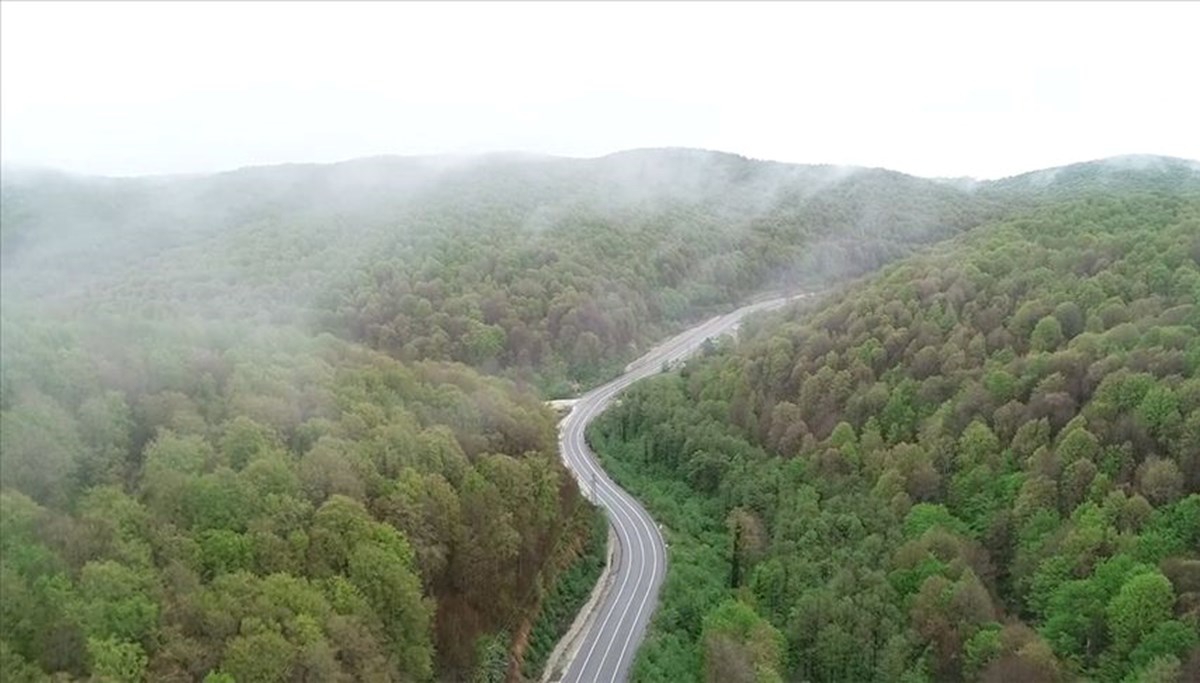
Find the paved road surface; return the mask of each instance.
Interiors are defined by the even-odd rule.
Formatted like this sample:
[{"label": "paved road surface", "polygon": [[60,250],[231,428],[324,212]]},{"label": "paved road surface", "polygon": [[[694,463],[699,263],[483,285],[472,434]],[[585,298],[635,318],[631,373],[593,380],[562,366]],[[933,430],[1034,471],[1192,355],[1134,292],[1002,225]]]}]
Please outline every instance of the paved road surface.
[{"label": "paved road surface", "polygon": [[608,478],[584,438],[585,428],[619,392],[638,380],[660,372],[664,362],[673,362],[691,356],[707,339],[733,331],[744,316],[750,313],[780,307],[791,298],[776,298],[752,304],[694,327],[663,343],[626,367],[626,374],[581,396],[560,426],[560,451],[567,465],[574,473],[585,495],[605,509],[618,544],[612,588],[598,605],[593,619],[581,636],[581,643],[560,681],[567,683],[589,683],[627,680],[631,664],[657,602],[666,567],[666,552],[663,538],[656,524],[639,502]]}]

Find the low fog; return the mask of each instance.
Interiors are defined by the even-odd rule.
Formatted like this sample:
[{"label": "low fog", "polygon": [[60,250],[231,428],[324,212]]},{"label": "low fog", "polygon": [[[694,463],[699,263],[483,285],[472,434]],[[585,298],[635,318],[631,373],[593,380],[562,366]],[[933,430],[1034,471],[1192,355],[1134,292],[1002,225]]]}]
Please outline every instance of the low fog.
[{"label": "low fog", "polygon": [[[1197,94],[1187,87],[1184,30],[1195,7],[1056,6],[730,5],[213,4],[120,5],[4,3],[2,7],[0,279],[7,328],[34,319],[189,320],[290,327],[306,334],[332,333],[402,359],[460,360],[493,372],[537,369],[540,385],[602,373],[601,365],[678,326],[763,292],[818,287],[869,271],[1016,209],[1107,183],[1179,186],[1195,180],[1196,136]],[[1063,52],[1058,38],[1069,30],[1078,42]],[[1085,13],[1090,31],[1075,30]]]},{"label": "low fog", "polygon": [[[7,680],[537,680],[621,540],[619,571],[644,572],[642,533],[613,532],[576,484],[623,459],[589,499],[626,510],[629,500],[607,488],[633,475],[659,525],[672,538],[671,577],[615,581],[597,611],[635,603],[697,618],[654,619],[634,676],[658,680],[809,679],[1003,679],[1026,655],[1068,676],[1082,660],[1036,640],[1076,602],[1078,538],[1119,539],[1084,592],[1125,633],[1104,650],[1081,646],[1114,681],[1161,645],[1182,656],[1188,624],[1172,618],[1170,573],[1186,576],[1191,556],[1151,577],[1152,553],[1194,547],[1197,497],[1179,498],[1200,479],[1199,345],[1200,173],[1192,47],[1197,6],[893,5],[474,4],[24,4],[0,1],[0,586],[0,678]],[[613,398],[631,361],[653,371],[684,348],[670,338],[700,345],[706,357]],[[750,302],[801,301],[738,328],[738,344],[708,342]],[[768,605],[833,604],[854,623],[788,617]],[[635,656],[643,639],[622,615],[590,641],[626,634],[617,659]],[[582,396],[565,430],[547,401]],[[876,633],[874,656],[852,657],[853,633]],[[581,434],[606,457],[582,467]],[[582,679],[624,680],[625,663],[591,674]],[[813,547],[811,529],[843,529]],[[1153,622],[1127,616],[1153,601]]]},{"label": "low fog", "polygon": [[1110,3],[1049,5],[741,4],[536,4],[299,3],[129,4],[4,2],[1,41],[0,156],[5,161],[100,175],[209,173],[265,164],[329,162],[379,155],[465,155],[509,151],[592,158],[630,149],[666,146],[725,150],[755,158],[800,163],[882,167],[922,176],[993,178],[1090,159],[1145,153],[1200,158],[1193,122],[1200,119],[1200,94],[1184,85],[1193,79],[1192,28],[1200,23],[1200,8],[1188,3],[1152,6]]},{"label": "low fog", "polygon": [[[949,182],[865,167],[788,164],[699,149],[638,149],[587,160],[528,154],[446,155],[423,157],[378,156],[333,164],[292,164],[252,167],[216,174],[108,178],[48,170],[8,169],[3,176],[2,250],[4,302],[32,302],[67,315],[100,309],[116,313],[143,307],[148,296],[173,314],[289,323],[308,327],[381,261],[392,261],[416,283],[428,259],[481,259],[484,255],[456,250],[496,243],[532,259],[556,258],[579,247],[612,257],[604,242],[640,250],[653,263],[678,262],[665,273],[643,274],[667,289],[714,288],[709,294],[692,293],[692,305],[728,304],[754,289],[812,285],[870,271],[928,241],[944,238],[993,216],[996,200],[1019,195],[1028,201],[1085,183],[1099,187],[1131,181],[1189,183],[1197,178],[1197,162],[1165,157],[1123,157],[1036,171],[996,181]],[[764,259],[774,265],[749,281],[737,273]],[[580,262],[578,268],[605,270],[604,263]]]}]

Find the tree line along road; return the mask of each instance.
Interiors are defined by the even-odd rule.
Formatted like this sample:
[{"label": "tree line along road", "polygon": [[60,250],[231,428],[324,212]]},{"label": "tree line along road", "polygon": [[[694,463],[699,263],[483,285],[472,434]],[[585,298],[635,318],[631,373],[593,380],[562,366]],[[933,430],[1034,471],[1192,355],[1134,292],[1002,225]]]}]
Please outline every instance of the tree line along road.
[{"label": "tree line along road", "polygon": [[664,364],[672,364],[693,354],[709,339],[733,332],[746,315],[779,307],[808,293],[793,296],[772,298],[745,306],[725,315],[715,317],[666,341],[626,367],[626,373],[580,397],[560,425],[560,451],[567,467],[574,473],[584,494],[606,512],[616,540],[615,566],[608,568],[611,588],[595,606],[582,633],[576,636],[578,646],[559,681],[566,683],[584,683],[627,680],[634,656],[655,608],[666,569],[666,547],[659,527],[640,503],[607,476],[585,439],[586,428],[620,392],[637,381],[660,372]]}]

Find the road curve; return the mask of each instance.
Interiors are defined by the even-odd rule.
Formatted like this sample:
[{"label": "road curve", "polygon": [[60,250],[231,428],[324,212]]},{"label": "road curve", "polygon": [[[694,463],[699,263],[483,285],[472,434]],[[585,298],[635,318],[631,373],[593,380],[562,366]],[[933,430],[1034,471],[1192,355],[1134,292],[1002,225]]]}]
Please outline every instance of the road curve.
[{"label": "road curve", "polygon": [[654,521],[638,501],[614,483],[605,473],[585,440],[585,431],[589,423],[604,410],[616,395],[636,381],[660,372],[664,363],[671,363],[692,355],[707,339],[730,333],[747,314],[779,307],[793,299],[808,295],[778,297],[745,306],[731,313],[713,318],[666,341],[626,367],[626,373],[580,397],[560,426],[560,451],[567,466],[575,475],[585,496],[605,509],[617,543],[616,567],[612,567],[611,588],[595,608],[594,615],[579,637],[579,646],[560,680],[564,683],[589,683],[627,680],[632,662],[658,600],[658,595],[666,568],[666,551],[662,534]]}]

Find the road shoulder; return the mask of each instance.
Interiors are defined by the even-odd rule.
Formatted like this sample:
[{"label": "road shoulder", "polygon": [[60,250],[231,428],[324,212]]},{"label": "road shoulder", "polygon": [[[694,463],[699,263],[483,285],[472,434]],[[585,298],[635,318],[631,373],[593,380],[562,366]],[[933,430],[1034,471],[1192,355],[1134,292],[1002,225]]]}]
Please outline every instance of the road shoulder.
[{"label": "road shoulder", "polygon": [[615,583],[615,569],[619,564],[619,545],[611,522],[608,527],[606,565],[585,605],[581,608],[567,633],[562,637],[549,657],[539,683],[557,683],[568,670],[583,642],[591,624],[597,619],[600,609]]}]

